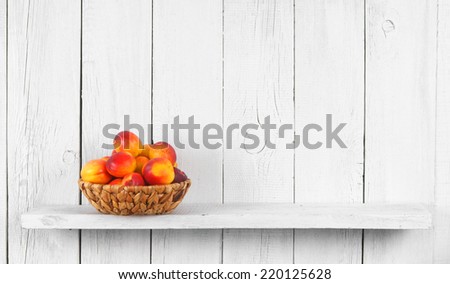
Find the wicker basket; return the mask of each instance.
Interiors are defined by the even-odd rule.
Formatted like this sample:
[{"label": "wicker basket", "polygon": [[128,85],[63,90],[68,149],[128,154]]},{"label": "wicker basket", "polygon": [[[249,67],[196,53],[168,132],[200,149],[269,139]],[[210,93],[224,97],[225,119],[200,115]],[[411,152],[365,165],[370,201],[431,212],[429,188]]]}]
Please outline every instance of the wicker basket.
[{"label": "wicker basket", "polygon": [[148,186],[132,186],[95,184],[79,180],[79,187],[83,194],[96,209],[102,213],[118,215],[151,215],[168,213],[175,209],[181,202],[191,185],[191,181],[189,179],[183,182],[166,185]]}]

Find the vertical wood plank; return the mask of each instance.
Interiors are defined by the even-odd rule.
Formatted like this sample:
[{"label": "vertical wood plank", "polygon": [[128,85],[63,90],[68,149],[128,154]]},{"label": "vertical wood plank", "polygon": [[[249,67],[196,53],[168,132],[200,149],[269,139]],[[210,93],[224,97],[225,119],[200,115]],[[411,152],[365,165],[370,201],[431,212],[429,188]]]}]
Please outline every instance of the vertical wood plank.
[{"label": "vertical wood plank", "polygon": [[[363,143],[364,121],[364,1],[360,0],[319,0],[295,1],[295,102],[296,134],[305,139],[302,129],[308,124],[313,123],[319,124],[323,129],[320,133],[312,129],[308,138],[310,143],[323,142],[319,149],[308,149],[302,144],[295,151],[295,202],[326,202],[361,203],[363,198]],[[295,230],[295,263],[361,263],[361,230]],[[326,147],[326,114],[331,114],[333,119],[332,130],[341,123],[347,123],[339,135],[348,148],[342,148],[334,141],[331,148]]]},{"label": "vertical wood plank", "polygon": [[449,189],[450,183],[450,150],[449,146],[450,142],[450,76],[450,2],[446,1],[439,1],[438,28],[437,88],[436,115],[436,181],[435,196],[436,214],[434,217],[434,255],[433,262],[438,263],[450,263],[450,193]]},{"label": "vertical wood plank", "polygon": [[[225,128],[237,122],[241,127],[246,124],[262,125],[266,116],[270,116],[272,124],[294,124],[293,84],[293,2],[289,0],[276,1],[272,0],[263,1],[249,0],[244,1],[232,0],[224,0],[224,122]],[[232,138],[233,146],[224,152],[224,202],[293,202],[293,177],[294,151],[286,149],[286,143],[292,142],[292,136],[285,139],[277,139],[278,131],[272,130],[271,140],[276,146],[274,150],[264,146],[264,137],[261,131],[252,131],[260,137],[261,143],[256,149],[240,149],[240,143],[251,144],[251,141],[244,139],[239,130],[233,132]],[[223,247],[223,263],[293,263],[293,230],[226,230],[224,234]]]},{"label": "vertical wood plank", "polygon": [[[111,143],[110,139],[103,137],[102,130],[106,124],[118,123],[123,131],[125,115],[130,115],[131,122],[145,126],[151,123],[151,53],[152,5],[151,1],[143,0],[128,1],[124,0],[118,1],[97,0],[93,1],[83,1],[83,16],[82,79],[83,97],[82,126],[83,162],[110,154],[111,150],[101,149],[102,143]],[[86,230],[82,232],[82,246],[81,263],[150,263],[150,230],[136,231],[131,230],[105,231]],[[147,132],[141,134],[147,141]],[[87,202],[83,196],[83,203]]]},{"label": "vertical wood plank", "polygon": [[[195,122],[201,125],[212,124],[222,125],[222,0],[194,0],[190,1],[166,0],[154,0],[154,68],[153,87],[154,142],[162,140],[162,124],[171,124],[175,116],[179,116],[181,123],[187,123],[189,117],[194,116]],[[154,230],[153,234],[152,259],[153,263],[219,263],[221,259],[222,230]],[[202,143],[202,131],[197,129],[194,140],[201,145],[199,150],[189,146],[187,131],[180,131],[180,141],[186,145],[185,149],[177,149],[179,167],[184,170],[192,180],[193,184],[183,203],[200,202],[220,203],[222,198],[222,149],[206,149]],[[173,137],[169,137],[169,142],[173,142]]]},{"label": "vertical wood plank", "polygon": [[76,185],[79,169],[79,151],[80,39],[80,1],[57,0],[53,1],[8,1],[8,92],[8,158],[9,177],[8,181],[9,243],[9,263],[79,263],[79,231],[69,231],[23,230],[20,225],[20,215],[31,208],[45,204],[79,204],[79,192]]},{"label": "vertical wood plank", "polygon": [[[7,129],[7,97],[6,82],[7,78],[6,74],[7,40],[6,41],[7,33],[7,9],[6,0],[0,0],[0,133],[2,133],[0,140],[0,149],[7,149],[7,135],[6,137]],[[7,263],[7,151],[1,151],[0,154],[0,264],[4,264]]]},{"label": "vertical wood plank", "polygon": [[[406,0],[384,1],[367,0],[366,10],[367,42],[366,73],[366,181],[365,189],[366,202],[413,202],[432,203],[433,197],[435,166],[435,107],[436,85],[436,53],[437,1],[410,1]],[[364,263],[432,263],[432,231],[366,231],[364,241]]]}]

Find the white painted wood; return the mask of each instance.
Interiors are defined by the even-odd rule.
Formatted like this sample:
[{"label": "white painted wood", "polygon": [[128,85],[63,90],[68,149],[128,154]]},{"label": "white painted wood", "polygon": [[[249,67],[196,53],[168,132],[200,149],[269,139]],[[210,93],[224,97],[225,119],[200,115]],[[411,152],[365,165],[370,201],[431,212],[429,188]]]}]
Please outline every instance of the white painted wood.
[{"label": "white painted wood", "polygon": [[36,206],[51,204],[76,205],[79,200],[79,193],[76,187],[79,168],[79,126],[80,110],[79,106],[80,84],[80,3],[76,1],[64,0],[53,1],[8,1],[8,94],[8,163],[9,175],[8,179],[9,263],[79,263],[79,231],[43,231],[23,230],[20,225],[21,214]]},{"label": "white painted wood", "polygon": [[434,248],[433,263],[450,263],[450,193],[449,189],[450,183],[450,87],[450,1],[439,1],[438,30],[437,86],[436,131],[436,177],[435,200],[436,210],[434,218]]},{"label": "white painted wood", "polygon": [[[148,216],[117,216],[98,213],[91,205],[73,206],[58,206],[37,208],[28,213],[22,215],[22,224],[25,228],[48,229],[169,229],[219,229],[226,228],[257,229],[261,228],[278,229],[303,228],[307,229],[318,228],[324,229],[328,228],[375,229],[426,229],[431,228],[431,213],[424,205],[418,204],[327,204],[257,203],[238,203],[218,204],[189,203],[180,205],[172,214]],[[244,235],[252,230],[238,233]],[[267,245],[264,250],[272,250]],[[228,235],[235,231],[227,231]],[[200,234],[207,231],[201,230]]]},{"label": "white painted wood", "polygon": [[[130,115],[131,122],[145,126],[151,123],[151,44],[152,2],[144,0],[131,2],[124,0],[118,1],[97,0],[93,1],[83,1],[83,45],[82,56],[83,68],[82,78],[83,97],[82,126],[83,162],[110,154],[111,150],[101,150],[102,143],[111,143],[111,139],[104,138],[102,130],[107,123],[118,123],[123,131],[125,115]],[[150,263],[150,231],[82,231],[81,263]],[[147,140],[147,133],[142,133],[143,140]],[[87,202],[83,196],[83,203]]]},{"label": "white painted wood", "polygon": [[[295,113],[296,133],[304,140],[303,129],[307,124],[314,123],[318,124],[324,129],[319,133],[312,129],[308,138],[310,143],[323,142],[322,148],[317,149],[308,149],[302,145],[297,148],[295,154],[295,202],[328,202],[361,203],[363,196],[363,141],[364,119],[364,1],[354,0],[295,1]],[[330,230],[312,231],[295,231],[295,263],[361,263],[361,231],[342,231]],[[344,149],[334,142],[331,148],[326,148],[326,114],[331,114],[333,119],[333,129],[341,123],[347,123],[339,135],[348,148]]]},{"label": "white painted wood", "polygon": [[[435,122],[436,68],[437,1],[410,1],[406,0],[386,1],[378,1],[368,0],[366,6],[367,18],[366,105],[366,165],[365,194],[367,203],[378,202],[418,202],[429,203],[433,202],[433,196],[435,169]],[[431,263],[433,257],[432,230],[424,231],[393,232],[385,231],[367,231],[364,240],[364,263]]]},{"label": "white painted wood", "polygon": [[[272,123],[280,124],[294,124],[293,87],[293,2],[289,0],[278,1],[232,0],[224,0],[224,122],[225,128],[235,123],[242,125],[251,123],[256,125],[264,123],[264,118],[270,115]],[[260,137],[261,143],[258,148],[253,150],[240,148],[240,143],[252,143],[240,134],[240,130],[234,132],[231,138],[233,145],[224,151],[224,202],[293,202],[293,150],[286,150],[286,143],[292,142],[292,136],[276,140],[277,132],[272,130],[271,141],[276,145],[276,149],[264,148],[263,131],[259,131],[252,131]],[[224,231],[223,263],[293,263],[293,230],[275,231],[257,231]]]},{"label": "white painted wood", "polygon": [[[222,0],[193,0],[189,1],[167,0],[154,0],[154,45],[153,100],[154,142],[162,140],[162,123],[171,124],[177,115],[182,123],[187,123],[189,117],[194,116],[195,122],[203,126],[213,123],[222,126]],[[218,230],[212,231],[169,231],[162,230],[152,232],[152,263],[219,263],[221,259],[222,232]],[[185,149],[177,149],[179,167],[186,172],[194,184],[182,203],[199,202],[221,202],[222,194],[222,149],[209,150],[202,143],[202,134],[200,129],[195,134],[195,141],[200,144],[200,150],[189,146],[187,131],[183,129],[180,134],[180,140],[187,145]],[[171,134],[168,141],[176,147]]]},{"label": "white painted wood", "polygon": [[[0,141],[0,149],[7,149],[7,136],[5,135],[7,128],[7,106],[6,79],[7,81],[6,73],[7,43],[6,39],[7,35],[7,11],[6,0],[0,0],[0,134],[1,132]],[[0,151],[0,264],[4,264],[7,263],[7,151]]]},{"label": "white painted wood", "polygon": [[[367,1],[367,137],[366,200],[370,206],[395,202],[435,202],[434,231],[366,230],[364,244],[364,263],[450,262],[450,219],[448,186],[450,182],[449,121],[449,4],[445,1],[428,1]],[[0,149],[9,149],[9,259],[11,263],[76,263],[80,260],[78,231],[20,229],[19,218],[23,212],[46,205],[65,204],[66,210],[78,205],[76,185],[79,168],[79,153],[80,1],[9,0],[9,103],[6,96],[6,0],[0,0],[0,131],[9,135],[0,135]],[[361,202],[361,96],[361,33],[365,23],[360,24],[364,1],[296,0],[295,7],[296,130],[304,123],[323,122],[325,112],[334,113],[336,120],[349,123],[342,134],[350,149],[340,151],[296,151],[296,202]],[[152,2],[144,0],[126,1],[94,1],[83,2],[83,161],[109,153],[99,149],[103,141],[101,130],[106,123],[123,123],[123,114],[130,114],[132,121],[143,125],[151,122]],[[262,124],[265,115],[276,113],[274,97],[280,114],[277,123],[292,123],[293,33],[293,1],[224,1],[225,125],[234,122],[257,122],[257,113]],[[170,121],[176,114],[185,118],[194,113],[197,122],[222,124],[221,86],[222,34],[222,1],[155,1],[155,73],[155,120]],[[64,218],[76,220],[79,226],[97,226],[86,221],[94,217],[113,218],[115,227],[83,231],[81,262],[87,263],[150,262],[153,248],[153,261],[158,263],[221,262],[221,220],[236,223],[217,215],[218,209],[205,207],[212,215],[187,215],[219,228],[215,230],[155,230],[152,241],[148,227],[140,231],[124,230],[132,219],[96,214],[53,211],[25,214],[26,227],[68,226]],[[295,246],[291,229],[267,230],[225,230],[224,262],[329,262],[346,263],[361,262],[360,230],[296,230]],[[293,156],[266,149],[253,155],[235,149],[225,152],[225,201],[266,202],[293,202],[293,166]],[[186,170],[195,183],[180,209],[194,202],[221,202],[221,150],[180,150],[180,167]],[[0,151],[0,263],[6,262],[6,202],[6,151]],[[397,226],[429,226],[429,213],[410,213],[409,207],[396,213],[407,214],[407,222],[400,217],[388,220]],[[252,206],[246,206],[233,217],[244,228],[251,228],[255,223],[238,215]],[[436,67],[436,25],[439,30]],[[388,212],[378,208],[376,218]],[[369,224],[364,218],[356,227]],[[163,219],[158,228],[168,228]],[[295,222],[303,220],[288,214]],[[82,210],[94,211],[87,204]]]}]

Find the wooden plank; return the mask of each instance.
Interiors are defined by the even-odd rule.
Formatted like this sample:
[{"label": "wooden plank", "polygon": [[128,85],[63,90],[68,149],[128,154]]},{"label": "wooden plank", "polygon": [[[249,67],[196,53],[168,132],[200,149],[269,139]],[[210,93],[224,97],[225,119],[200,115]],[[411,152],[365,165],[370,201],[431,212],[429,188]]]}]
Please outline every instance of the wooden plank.
[{"label": "wooden plank", "polygon": [[448,190],[450,183],[450,150],[448,145],[450,144],[450,41],[450,2],[446,1],[439,1],[438,28],[437,88],[436,115],[436,181],[435,196],[436,214],[434,218],[434,251],[433,262],[438,263],[450,263],[450,191]]},{"label": "wooden plank", "polygon": [[[132,5],[126,0],[116,1],[97,0],[93,1],[83,1],[83,48],[82,52],[83,68],[83,99],[82,124],[83,162],[110,154],[111,150],[101,149],[102,143],[111,143],[111,139],[105,138],[102,134],[102,130],[105,125],[112,123],[118,123],[123,131],[124,125],[124,115],[130,115],[130,122],[145,126],[151,123],[151,70],[152,2],[144,0],[134,1]],[[82,248],[81,263],[150,263],[150,231],[82,231]],[[143,139],[147,133],[141,133]],[[83,203],[87,202],[83,196]]]},{"label": "wooden plank", "polygon": [[[366,169],[365,190],[366,202],[415,202],[432,203],[435,178],[435,123],[436,67],[437,1],[404,0],[388,1],[380,1],[368,0],[366,8],[367,43],[366,74]],[[432,235],[431,231],[390,232],[386,231],[368,231],[364,239],[364,263],[431,263],[433,258]]]},{"label": "wooden plank", "polygon": [[[172,214],[152,216],[117,216],[101,214],[89,205],[75,206],[56,206],[37,208],[22,216],[22,225],[27,228],[46,229],[182,229],[219,229],[226,228],[257,229],[261,228],[274,229],[280,229],[303,228],[307,229],[318,228],[384,229],[427,229],[431,227],[431,213],[424,205],[416,204],[393,204],[389,205],[377,204],[316,204],[268,203],[239,203],[219,204],[188,203],[180,205]],[[238,233],[244,235],[253,230],[246,230]],[[205,233],[205,230],[200,230],[199,234]]]},{"label": "wooden plank", "polygon": [[[309,149],[302,145],[297,148],[295,154],[295,202],[328,202],[361,203],[363,196],[363,142],[364,120],[364,1],[356,0],[326,0],[320,1],[308,0],[295,2],[295,115],[296,133],[304,139],[303,128],[310,123],[316,123],[323,128],[322,132],[310,131],[309,143],[323,142],[322,147],[315,149]],[[308,231],[295,231],[295,263],[361,263],[361,231],[330,230]],[[346,123],[345,127],[340,131],[339,136],[348,148],[342,148],[333,141],[332,148],[326,147],[326,114],[332,114],[332,130],[342,123]]]},{"label": "wooden plank", "polygon": [[[163,141],[162,124],[171,124],[177,115],[182,123],[187,123],[190,116],[194,116],[195,122],[203,127],[208,124],[222,125],[222,0],[167,1],[157,0],[154,4],[154,42],[153,113],[155,132],[153,136],[155,141]],[[152,263],[220,263],[221,257],[222,231],[171,231],[159,230],[152,233]],[[221,202],[222,194],[222,149],[206,149],[202,142],[202,130],[197,130],[195,134],[195,142],[200,144],[200,149],[196,149],[188,144],[188,132],[182,130],[179,137],[181,142],[185,144],[185,149],[177,149],[179,167],[187,172],[192,181],[193,185],[183,203],[198,202]],[[169,142],[176,147],[173,135],[169,135]]]},{"label": "wooden plank", "polygon": [[79,192],[76,188],[79,168],[79,163],[80,71],[80,2],[67,0],[42,1],[8,1],[8,151],[8,167],[9,171],[8,184],[8,227],[9,263],[79,263],[79,233],[75,231],[35,231],[22,229],[20,225],[21,214],[36,206],[47,204],[55,204],[76,205],[79,200]]},{"label": "wooden plank", "polygon": [[[0,132],[5,134],[7,130],[7,94],[6,83],[7,77],[6,73],[7,43],[6,36],[7,38],[7,9],[6,0],[0,0]],[[0,264],[7,264],[7,151],[1,151],[0,154]],[[7,149],[7,135],[1,135],[0,140],[0,149]]]},{"label": "wooden plank", "polygon": [[[270,0],[265,1],[245,0],[224,0],[224,124],[227,129],[231,124],[239,123],[241,128],[244,124],[262,125],[266,116],[270,116],[272,124],[294,124],[293,93],[293,2],[289,0],[278,1]],[[258,134],[261,144],[255,149],[241,149],[241,143],[252,144],[240,134],[240,130],[234,131],[231,137],[232,145],[227,145],[224,154],[224,202],[293,202],[293,150],[286,149],[286,144],[292,141],[292,136],[279,140],[277,131],[272,131],[271,142],[276,145],[275,149],[265,148],[263,131],[259,128],[254,134]],[[224,231],[223,263],[293,263],[293,231],[289,230],[280,231]]]}]

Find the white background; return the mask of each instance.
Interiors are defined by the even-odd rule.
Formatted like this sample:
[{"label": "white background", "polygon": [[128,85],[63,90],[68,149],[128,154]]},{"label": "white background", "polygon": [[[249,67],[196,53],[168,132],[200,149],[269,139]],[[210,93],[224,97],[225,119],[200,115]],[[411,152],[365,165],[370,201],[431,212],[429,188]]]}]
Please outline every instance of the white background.
[{"label": "white background", "polygon": [[[0,0],[0,262],[5,263],[309,263],[450,263],[450,3],[446,0],[266,0],[134,0],[130,1],[90,0]],[[286,150],[281,139],[276,150],[264,148],[249,152],[238,148],[211,150],[179,150],[180,167],[188,173],[194,184],[184,202],[383,202],[422,202],[432,206],[434,214],[434,229],[421,231],[319,230],[76,231],[39,231],[21,229],[20,214],[42,204],[79,204],[82,200],[76,185],[81,163],[109,153],[99,148],[104,141],[101,128],[108,123],[122,123],[124,114],[130,115],[133,122],[145,125],[155,122],[155,140],[160,139],[160,126],[179,114],[182,120],[194,114],[198,123],[216,123],[225,127],[233,123],[257,123],[269,114],[276,123],[293,123],[298,132],[307,123],[324,123],[326,113],[332,113],[335,120],[348,123],[341,136],[349,149]],[[236,136],[234,142],[242,142],[242,137]]]},{"label": "white background", "polygon": [[[45,265],[15,265],[9,266],[1,264],[0,269],[3,279],[10,282],[16,281],[21,283],[25,282],[59,284],[62,280],[67,284],[86,282],[127,283],[127,281],[119,278],[119,272],[146,273],[148,277],[152,277],[151,273],[160,274],[160,280],[146,280],[161,283],[186,283],[190,280],[174,278],[178,274],[181,278],[184,272],[186,276],[191,271],[191,277],[203,270],[203,275],[212,274],[215,278],[219,269],[229,283],[278,283],[282,281],[289,283],[299,282],[304,283],[342,283],[349,284],[358,283],[377,284],[386,280],[390,282],[435,283],[448,283],[450,277],[448,273],[448,265],[361,265],[357,266],[351,265],[294,265],[228,264],[210,264],[206,265],[184,264],[173,265],[169,264],[137,265],[117,265]],[[277,279],[276,274],[272,276],[271,268],[280,276],[284,275],[285,278]],[[325,273],[325,269],[329,269],[331,278],[325,279]],[[204,279],[195,281],[211,283],[215,280]],[[128,283],[146,282],[141,280],[132,280],[128,279]],[[170,278],[170,274],[175,275],[171,278],[162,280],[163,275]],[[224,284],[224,279],[217,281]],[[313,279],[320,276],[321,280]],[[269,272],[264,273],[263,268]],[[24,268],[28,273],[23,273]],[[261,279],[264,275],[266,279]]]}]

